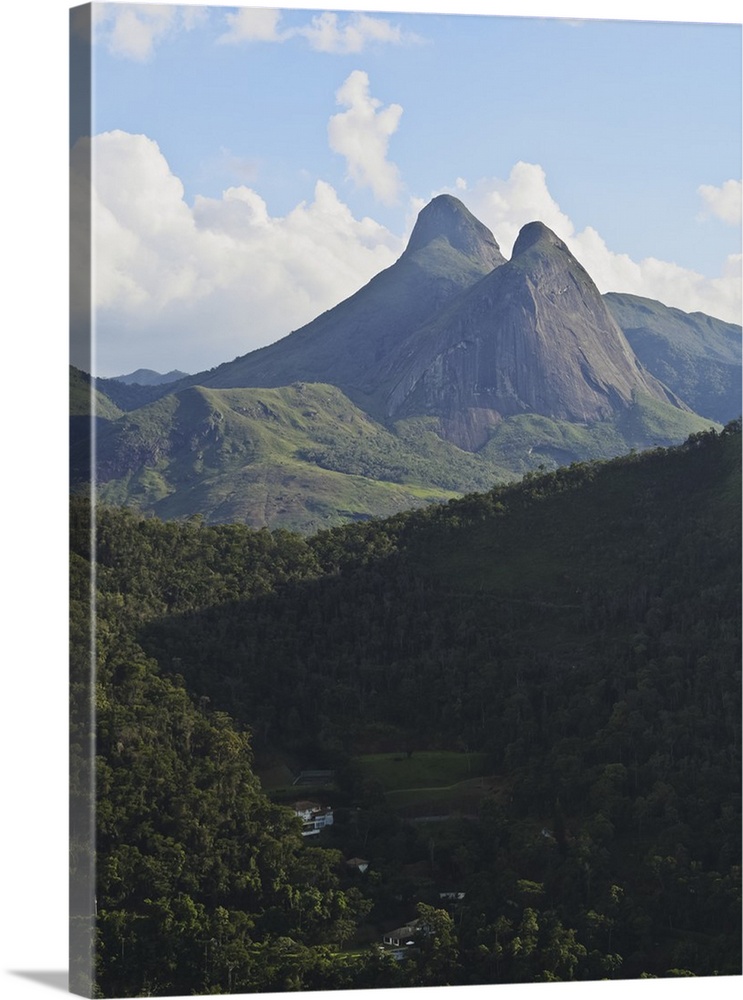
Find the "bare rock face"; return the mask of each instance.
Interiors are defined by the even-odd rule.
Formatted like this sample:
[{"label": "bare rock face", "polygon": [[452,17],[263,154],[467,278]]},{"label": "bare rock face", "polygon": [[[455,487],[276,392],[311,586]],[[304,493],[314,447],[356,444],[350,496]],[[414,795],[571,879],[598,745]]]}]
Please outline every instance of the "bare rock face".
[{"label": "bare rock face", "polygon": [[477,220],[458,199],[442,194],[422,209],[407,247],[397,262],[377,275],[352,296],[281,340],[218,368],[206,375],[196,376],[198,384],[219,387],[288,385],[296,381],[328,382],[343,389],[356,400],[375,408],[372,398],[378,389],[378,366],[396,353],[405,338],[441,311],[468,288],[506,261],[491,231]]},{"label": "bare rock face", "polygon": [[510,261],[492,272],[406,342],[404,356],[388,374],[392,387],[386,400],[388,417],[419,414],[439,415],[443,436],[472,451],[487,441],[489,429],[501,418],[529,412],[582,424],[609,417],[630,404],[637,392],[683,407],[675,396],[642,368],[589,276],[558,237],[539,221],[522,228]]}]

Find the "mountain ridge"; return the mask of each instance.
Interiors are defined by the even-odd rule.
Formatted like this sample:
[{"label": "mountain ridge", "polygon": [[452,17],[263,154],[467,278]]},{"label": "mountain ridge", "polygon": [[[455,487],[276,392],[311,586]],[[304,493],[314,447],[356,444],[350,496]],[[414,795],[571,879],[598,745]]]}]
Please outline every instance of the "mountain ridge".
[{"label": "mountain ridge", "polygon": [[144,368],[139,368],[134,371],[127,374],[114,376],[114,380],[129,385],[138,385],[142,386],[166,384],[179,381],[189,377],[188,373],[175,369],[165,373],[161,373],[152,369]]},{"label": "mountain ridge", "polygon": [[[411,505],[481,489],[533,470],[673,443],[739,415],[731,387],[712,416],[700,416],[685,398],[690,389],[702,391],[695,373],[719,369],[730,384],[736,331],[710,318],[679,315],[658,303],[627,296],[601,296],[590,276],[555,233],[538,220],[523,227],[507,262],[493,234],[455,197],[438,196],[422,210],[401,258],[347,299],[281,340],[217,367],[166,385],[147,386],[95,379],[99,458],[98,486],[108,501],[134,504],[172,518],[199,513],[212,520],[238,519],[250,524],[289,525],[306,531],[341,520],[388,514]],[[624,332],[622,322],[647,349],[651,364],[644,365]],[[270,390],[274,400],[256,408],[256,399]],[[688,349],[688,339],[697,339],[696,354]],[[307,422],[308,406],[318,418]]]},{"label": "mountain ridge", "polygon": [[622,329],[630,345],[648,370],[688,403],[694,411],[723,424],[741,414],[741,327],[714,318],[700,312],[688,313],[642,296],[611,292],[602,296],[609,310]]}]

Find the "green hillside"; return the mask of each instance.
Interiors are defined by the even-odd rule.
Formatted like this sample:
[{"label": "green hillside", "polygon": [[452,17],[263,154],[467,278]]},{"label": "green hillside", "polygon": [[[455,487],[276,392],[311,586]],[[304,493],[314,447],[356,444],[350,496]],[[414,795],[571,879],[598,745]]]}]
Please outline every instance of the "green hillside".
[{"label": "green hillside", "polygon": [[650,299],[627,294],[607,293],[603,298],[644,367],[670,388],[696,412],[723,423],[738,417],[741,412],[741,327],[700,313],[688,314]]},{"label": "green hillside", "polygon": [[[532,676],[531,654],[547,663],[578,665],[610,671],[628,655],[653,602],[686,586],[690,595],[704,590],[706,603],[720,590],[714,559],[734,571],[739,527],[735,522],[739,501],[737,438],[710,434],[689,440],[718,442],[715,447],[692,446],[625,457],[606,463],[583,463],[540,476],[528,475],[522,482],[384,521],[323,532],[308,541],[308,554],[328,570],[315,582],[241,608],[226,640],[222,610],[206,611],[203,618],[162,623],[169,640],[183,646],[184,665],[194,661],[193,683],[216,696],[224,683],[231,693],[228,709],[257,727],[277,688],[283,691],[285,712],[271,724],[275,739],[291,743],[294,733],[308,741],[316,712],[336,721],[330,728],[348,749],[363,748],[378,724],[426,734],[432,727],[440,740],[463,738],[470,747],[504,748],[505,728],[493,731],[488,720],[500,711],[498,690],[490,687],[491,664],[513,655]],[[253,673],[250,664],[270,658],[271,674]],[[571,638],[565,650],[551,641],[563,633]],[[681,638],[668,647],[690,655]],[[700,561],[704,574],[691,572],[695,560]]]},{"label": "green hillside", "polygon": [[[100,800],[99,912],[104,940],[99,973],[103,993],[357,988],[740,973],[740,424],[690,437],[682,446],[573,466],[384,520],[342,526],[310,536],[231,525],[170,522],[100,505],[97,515]],[[320,793],[335,810],[335,822],[312,843],[299,844],[296,825],[258,792],[242,730],[248,727],[258,771],[332,769],[335,779]],[[79,586],[75,635],[85,639],[85,585],[89,540],[82,501],[74,501],[73,563]],[[415,936],[402,963],[376,950],[384,932],[418,916],[437,932]],[[84,675],[87,642],[81,640],[75,662]],[[369,864],[365,874],[345,860],[361,858]],[[202,941],[213,940],[207,963]]]},{"label": "green hillside", "polygon": [[123,412],[107,395],[92,386],[90,376],[71,365],[70,367],[69,404],[71,418],[88,417],[94,409],[95,416],[108,420],[114,420],[121,416]]},{"label": "green hillside", "polygon": [[[127,413],[115,415],[98,429],[97,495],[106,503],[128,505],[169,520],[199,515],[208,523],[243,523],[254,527],[277,526],[308,532],[350,521],[383,516],[503,483],[535,469],[550,469],[577,460],[612,457],[634,447],[673,443],[710,426],[710,421],[656,400],[640,399],[620,416],[585,426],[528,414],[500,421],[486,446],[477,453],[462,450],[439,436],[438,418],[411,418],[388,428],[372,419],[333,386],[301,383],[274,389],[208,389],[195,385]],[[73,471],[73,481],[85,486],[87,465]]]},{"label": "green hillside", "polygon": [[476,458],[442,442],[437,453],[418,454],[411,438],[399,438],[359,410],[338,390],[331,386],[299,384],[277,389],[207,389],[195,386],[127,414],[98,435],[98,489],[102,501],[131,505],[169,519],[199,514],[208,522],[242,522],[256,527],[277,525],[307,531],[345,521],[387,515],[424,503],[453,497],[463,480],[471,489],[489,486],[497,476],[497,466],[483,468]]},{"label": "green hillside", "polygon": [[552,470],[570,463],[615,457],[634,449],[638,450],[680,442],[690,435],[718,425],[711,421],[648,396],[639,396],[634,399],[632,406],[612,418],[587,424],[560,421],[536,414],[524,414],[507,419],[497,425],[481,453],[484,459],[496,459],[514,475],[541,470]]}]

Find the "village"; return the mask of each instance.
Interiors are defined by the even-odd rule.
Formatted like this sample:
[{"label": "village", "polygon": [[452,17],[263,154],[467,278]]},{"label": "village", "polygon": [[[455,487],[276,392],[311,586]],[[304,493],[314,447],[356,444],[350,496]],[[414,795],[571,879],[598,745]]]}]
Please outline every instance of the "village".
[{"label": "village", "polygon": [[[456,918],[466,901],[466,890],[452,881],[452,866],[437,857],[437,845],[448,841],[459,823],[477,823],[480,801],[494,790],[494,779],[486,774],[486,755],[448,751],[424,751],[402,754],[393,752],[365,755],[354,761],[357,786],[351,797],[344,777],[329,769],[277,769],[262,776],[273,799],[289,806],[301,824],[301,836],[307,843],[340,849],[345,880],[378,900],[370,917],[380,921],[372,938],[370,925],[364,928],[361,943],[402,962],[416,954],[421,940],[431,932],[426,920],[416,914],[420,903],[433,906]],[[382,885],[392,875],[400,891],[386,892]],[[286,783],[270,787],[278,778]],[[359,803],[350,806],[349,797]],[[413,781],[416,787],[404,787]]]}]

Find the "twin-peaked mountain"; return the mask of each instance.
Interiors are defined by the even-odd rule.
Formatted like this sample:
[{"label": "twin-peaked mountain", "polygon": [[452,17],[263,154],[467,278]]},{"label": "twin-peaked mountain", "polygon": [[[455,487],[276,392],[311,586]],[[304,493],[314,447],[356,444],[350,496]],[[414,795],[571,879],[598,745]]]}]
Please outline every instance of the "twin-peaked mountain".
[{"label": "twin-peaked mountain", "polygon": [[503,418],[530,412],[582,424],[604,419],[631,405],[637,393],[683,408],[683,404],[643,370],[589,276],[564,245],[546,226],[537,222],[524,227],[507,263],[492,233],[455,198],[443,194],[422,210],[402,258],[353,296],[281,341],[223,366],[201,381],[208,386],[285,385],[297,381],[325,381],[337,386],[367,412],[386,421],[412,415],[439,417],[442,436],[469,450],[477,450],[488,439],[488,430]]},{"label": "twin-peaked mountain", "polygon": [[[346,300],[280,341],[211,370],[167,385],[142,387],[98,380],[97,387],[127,412],[98,432],[98,482],[103,498],[145,507],[169,518],[199,512],[211,520],[243,520],[253,524],[282,524],[309,529],[344,519],[370,516],[490,485],[542,465],[547,467],[677,441],[720,420],[733,419],[740,411],[739,392],[699,417],[688,403],[696,386],[688,349],[674,347],[674,338],[687,344],[702,321],[652,302],[654,325],[647,337],[641,335],[648,300],[603,296],[564,243],[539,221],[524,226],[507,262],[491,232],[456,199],[444,194],[423,208],[401,258]],[[716,364],[726,377],[740,365],[740,328],[704,316],[708,333],[695,344],[698,360]],[[618,311],[638,342],[653,343],[646,366],[616,319]]]}]

